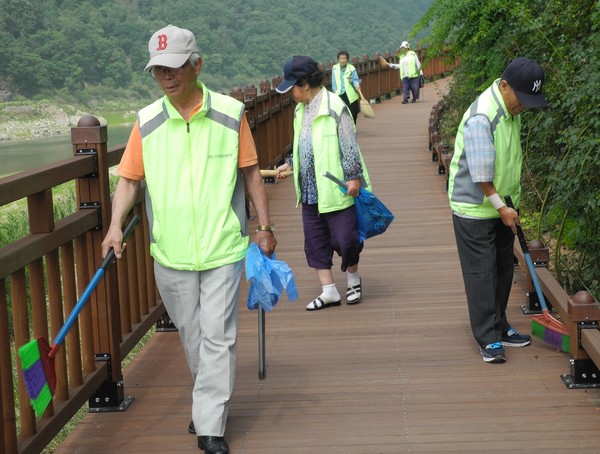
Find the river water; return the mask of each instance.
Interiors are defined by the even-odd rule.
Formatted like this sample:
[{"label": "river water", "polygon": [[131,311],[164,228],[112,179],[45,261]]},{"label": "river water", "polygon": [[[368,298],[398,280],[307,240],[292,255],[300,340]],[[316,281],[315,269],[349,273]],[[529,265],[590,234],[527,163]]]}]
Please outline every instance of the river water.
[{"label": "river water", "polygon": [[[0,178],[22,171],[29,170],[61,160],[65,159],[73,155],[73,153],[70,134],[62,135],[40,137],[24,140],[20,140],[0,141]],[[113,126],[108,128],[108,147],[124,144],[127,140],[132,126]]]}]

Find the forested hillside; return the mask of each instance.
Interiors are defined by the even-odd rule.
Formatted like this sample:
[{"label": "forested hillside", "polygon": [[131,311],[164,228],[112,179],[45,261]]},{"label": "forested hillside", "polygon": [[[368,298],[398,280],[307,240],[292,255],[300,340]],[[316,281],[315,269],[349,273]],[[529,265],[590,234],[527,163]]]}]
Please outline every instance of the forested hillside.
[{"label": "forested hillside", "polygon": [[407,39],[410,28],[420,19],[433,0],[305,0],[299,3],[288,3],[271,0],[88,0],[0,0],[0,89],[5,99],[19,96],[27,98],[60,96],[83,103],[98,98],[125,96],[147,98],[155,88],[150,76],[142,72],[147,60],[147,42],[153,32],[170,23],[192,30],[196,34],[200,51],[205,61],[202,78],[212,89],[225,90],[271,78],[279,73],[286,60],[295,54],[309,54],[323,63],[335,59],[338,50],[347,49],[351,56],[397,49],[402,40]]}]

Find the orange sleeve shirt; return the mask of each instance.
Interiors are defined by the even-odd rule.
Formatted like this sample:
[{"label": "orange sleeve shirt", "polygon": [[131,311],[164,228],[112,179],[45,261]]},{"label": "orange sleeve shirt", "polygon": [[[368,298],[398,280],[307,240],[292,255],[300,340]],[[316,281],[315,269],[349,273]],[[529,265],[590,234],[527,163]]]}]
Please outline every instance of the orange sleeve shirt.
[{"label": "orange sleeve shirt", "polygon": [[[142,148],[142,141],[138,122],[136,121],[131,133],[118,168],[118,174],[123,177],[134,180],[141,180],[145,178]],[[257,164],[258,160],[256,148],[248,122],[245,113],[241,120],[239,137],[238,158],[238,168],[248,167]],[[192,115],[199,111],[201,103],[194,110]]]}]

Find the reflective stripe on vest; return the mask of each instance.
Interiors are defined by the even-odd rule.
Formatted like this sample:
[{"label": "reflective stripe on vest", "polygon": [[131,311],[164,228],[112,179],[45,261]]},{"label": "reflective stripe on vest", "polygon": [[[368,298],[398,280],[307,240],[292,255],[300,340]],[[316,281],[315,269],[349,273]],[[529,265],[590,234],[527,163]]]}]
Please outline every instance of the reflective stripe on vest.
[{"label": "reflective stripe on vest", "polygon": [[[355,69],[354,65],[347,64],[344,71],[344,78],[343,83],[345,87],[345,92],[347,96],[350,103],[355,102],[359,97],[352,83],[352,74]],[[342,73],[340,64],[337,64],[332,67],[332,73],[336,83],[336,94],[339,95],[341,94],[341,89],[342,85],[341,74]]]},{"label": "reflective stripe on vest", "polygon": [[464,125],[468,119],[475,115],[484,115],[489,119],[496,152],[496,156],[493,182],[500,197],[510,195],[515,206],[519,208],[521,189],[520,185],[522,161],[522,153],[520,139],[521,120],[519,116],[512,116],[507,112],[498,87],[499,78],[474,101],[463,117],[459,126],[456,138],[454,152],[450,166],[449,187],[448,191],[451,208],[455,213],[469,217],[489,219],[499,217],[497,210],[492,206],[479,185],[472,180],[464,150]]},{"label": "reflective stripe on vest", "polygon": [[229,97],[210,91],[198,81],[204,95],[202,108],[187,123],[166,96],[138,112],[138,118],[142,140],[142,149],[147,190],[147,204],[151,238],[150,250],[154,259],[163,266],[181,270],[205,270],[237,262],[245,256],[248,240],[243,177],[238,167],[239,130],[245,105]]},{"label": "reflective stripe on vest", "polygon": [[[312,125],[312,142],[314,153],[314,161],[316,181],[318,196],[318,209],[320,213],[325,213],[344,209],[354,204],[353,197],[347,196],[341,192],[337,185],[322,175],[326,170],[341,179],[345,179],[344,175],[337,174],[342,172],[342,164],[338,133],[338,125],[341,120],[342,111],[348,108],[338,96],[322,88],[322,98],[318,113]],[[296,107],[294,118],[293,168],[297,169],[294,173],[295,185],[297,197],[297,206],[301,201],[301,190],[299,182],[299,142],[305,105],[300,102]],[[371,190],[371,185],[367,169],[359,149],[362,170],[361,187]]]}]

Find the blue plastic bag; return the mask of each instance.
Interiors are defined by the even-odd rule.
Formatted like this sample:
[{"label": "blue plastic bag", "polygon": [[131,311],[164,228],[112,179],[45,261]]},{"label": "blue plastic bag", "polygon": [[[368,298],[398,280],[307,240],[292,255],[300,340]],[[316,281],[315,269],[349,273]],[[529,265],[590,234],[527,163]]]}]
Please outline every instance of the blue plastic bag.
[{"label": "blue plastic bag", "polygon": [[357,221],[357,228],[360,242],[362,242],[367,239],[385,232],[387,228],[394,219],[393,215],[387,207],[371,192],[365,189],[361,188],[358,196],[354,198]]},{"label": "blue plastic bag", "polygon": [[248,294],[247,305],[248,309],[257,311],[259,303],[265,311],[271,311],[278,302],[284,288],[290,301],[296,300],[298,296],[293,273],[289,266],[284,262],[276,259],[274,252],[270,259],[266,256],[256,243],[252,242],[248,248],[245,261],[246,279],[251,282]]},{"label": "blue plastic bag", "polygon": [[[380,234],[384,233],[395,217],[385,205],[371,192],[361,187],[358,196],[354,198],[354,203],[357,220],[357,228],[359,239],[362,242],[367,239]],[[323,175],[333,181],[337,183],[340,189],[343,193],[347,193],[347,188],[345,182],[326,171]]]}]

